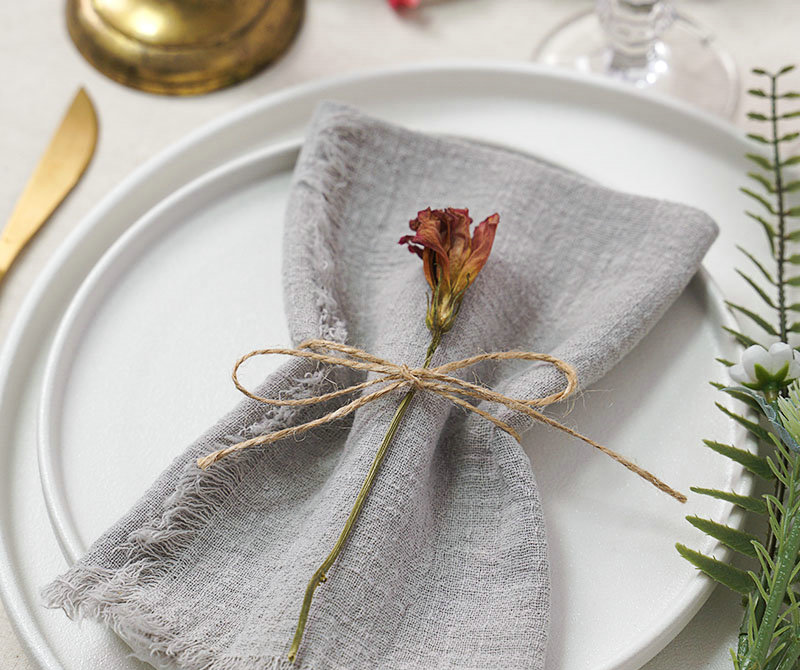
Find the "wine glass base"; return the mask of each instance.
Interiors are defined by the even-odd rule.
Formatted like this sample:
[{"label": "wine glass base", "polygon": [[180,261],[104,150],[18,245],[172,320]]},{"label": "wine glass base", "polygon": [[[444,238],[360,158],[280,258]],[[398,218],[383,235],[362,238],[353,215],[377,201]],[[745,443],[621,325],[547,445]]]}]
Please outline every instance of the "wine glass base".
[{"label": "wine glass base", "polygon": [[549,65],[567,67],[581,71],[608,76],[630,83],[634,86],[687,101],[708,112],[727,118],[733,117],[738,107],[740,88],[737,66],[729,53],[717,45],[712,35],[685,17],[678,15],[675,21],[664,33],[655,47],[655,57],[644,66],[624,69],[615,66],[604,32],[594,10],[587,10],[560,25],[547,36],[534,54],[534,59]]}]

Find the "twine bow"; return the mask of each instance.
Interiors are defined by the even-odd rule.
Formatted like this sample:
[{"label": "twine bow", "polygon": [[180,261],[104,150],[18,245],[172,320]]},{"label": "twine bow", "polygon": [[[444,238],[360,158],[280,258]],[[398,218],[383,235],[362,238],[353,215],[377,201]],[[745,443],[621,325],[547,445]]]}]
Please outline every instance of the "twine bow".
[{"label": "twine bow", "polygon": [[[536,410],[572,396],[578,388],[577,372],[570,364],[548,354],[519,351],[495,352],[480,354],[433,368],[413,368],[391,362],[354,347],[322,339],[311,339],[295,348],[270,348],[251,351],[236,362],[232,374],[233,383],[240,392],[252,399],[273,406],[307,406],[361,391],[378,384],[386,384],[379,389],[358,397],[337,409],[317,419],[252,438],[214,452],[197,460],[198,467],[205,469],[228,455],[254,446],[271,444],[287,437],[299,435],[317,427],[344,417],[371,402],[402,388],[414,388],[436,393],[468,411],[475,413],[494,424],[520,442],[520,435],[512,426],[465,400],[471,398],[501,404],[581,440],[602,452],[664,492],[681,502],[686,502],[686,497],[646,470],[633,463],[621,455]],[[254,356],[281,354],[310,359],[330,365],[337,365],[376,373],[380,376],[349,387],[312,397],[286,400],[262,397],[245,388],[238,379],[238,371],[242,364]],[[508,360],[513,359],[548,363],[563,374],[566,382],[563,390],[541,398],[512,398],[482,386],[454,377],[448,373],[488,360]],[[337,356],[323,351],[334,351],[347,356]]]}]

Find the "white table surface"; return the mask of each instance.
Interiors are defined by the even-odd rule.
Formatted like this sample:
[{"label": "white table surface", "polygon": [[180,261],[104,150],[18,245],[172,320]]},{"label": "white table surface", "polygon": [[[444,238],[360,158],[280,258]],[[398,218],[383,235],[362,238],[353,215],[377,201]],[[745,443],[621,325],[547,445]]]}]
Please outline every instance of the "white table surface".
[{"label": "white table surface", "polygon": [[[55,249],[101,197],[142,162],[197,127],[249,101],[286,86],[330,75],[385,65],[443,58],[471,58],[528,60],[535,46],[554,25],[591,3],[586,0],[431,0],[418,12],[400,18],[381,0],[309,0],[305,24],[293,47],[279,63],[241,85],[206,96],[180,99],[152,96],[110,82],[90,67],[80,56],[68,38],[63,19],[63,0],[27,0],[0,3],[0,74],[0,220],[6,219],[66,106],[79,85],[86,85],[99,111],[101,130],[96,156],[82,181],[8,274],[0,292],[0,338],[4,338],[25,295]],[[800,28],[800,2],[790,0],[687,0],[678,5],[702,24],[713,27],[721,43],[730,49],[743,72],[743,89],[755,83],[747,71],[754,66],[773,68],[800,60],[797,35]],[[658,656],[646,666],[647,670],[702,669],[723,670],[731,667],[728,649],[734,644],[741,613],[737,597],[719,588],[687,628]],[[35,667],[25,656],[0,606],[0,669],[29,670]],[[734,122],[746,129],[745,108],[740,110]],[[800,75],[792,81],[800,89]]]}]

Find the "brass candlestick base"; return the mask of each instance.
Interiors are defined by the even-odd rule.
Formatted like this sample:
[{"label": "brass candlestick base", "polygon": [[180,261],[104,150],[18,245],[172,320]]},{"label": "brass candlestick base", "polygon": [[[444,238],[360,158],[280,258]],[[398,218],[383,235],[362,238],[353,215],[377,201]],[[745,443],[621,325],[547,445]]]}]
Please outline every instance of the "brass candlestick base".
[{"label": "brass candlestick base", "polygon": [[281,55],[288,47],[300,26],[304,11],[304,0],[67,0],[67,24],[70,35],[83,56],[102,73],[127,86],[155,93],[175,95],[195,95],[228,86],[250,76]]}]

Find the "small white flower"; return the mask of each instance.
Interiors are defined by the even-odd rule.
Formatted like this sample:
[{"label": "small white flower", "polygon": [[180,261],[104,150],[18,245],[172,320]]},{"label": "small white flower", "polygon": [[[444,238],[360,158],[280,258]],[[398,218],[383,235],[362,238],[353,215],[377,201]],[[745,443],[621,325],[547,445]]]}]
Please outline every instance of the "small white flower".
[{"label": "small white flower", "polygon": [[776,342],[767,351],[762,345],[753,345],[747,348],[742,354],[741,363],[729,368],[729,374],[733,380],[748,387],[760,390],[770,386],[784,386],[792,380],[800,377],[800,355],[784,342]]}]

